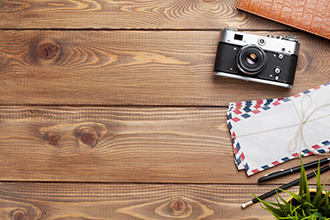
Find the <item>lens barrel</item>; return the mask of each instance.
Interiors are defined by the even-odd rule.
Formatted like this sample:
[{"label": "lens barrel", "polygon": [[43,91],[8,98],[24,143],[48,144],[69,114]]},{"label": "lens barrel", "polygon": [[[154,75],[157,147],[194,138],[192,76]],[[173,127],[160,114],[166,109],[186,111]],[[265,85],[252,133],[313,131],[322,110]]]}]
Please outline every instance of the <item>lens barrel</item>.
[{"label": "lens barrel", "polygon": [[246,74],[253,75],[258,74],[265,66],[267,60],[266,59],[266,55],[263,49],[255,45],[247,45],[240,50],[237,56],[237,63],[238,67],[242,72]]}]

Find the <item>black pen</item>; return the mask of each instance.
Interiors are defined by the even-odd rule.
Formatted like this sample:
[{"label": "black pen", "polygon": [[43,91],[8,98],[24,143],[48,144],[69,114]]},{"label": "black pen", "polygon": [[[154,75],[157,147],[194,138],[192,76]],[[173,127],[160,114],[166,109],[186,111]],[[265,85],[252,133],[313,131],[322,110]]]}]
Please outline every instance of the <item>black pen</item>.
[{"label": "black pen", "polygon": [[[259,184],[261,182],[262,182],[277,178],[290,174],[297,172],[301,170],[301,165],[285,170],[279,170],[272,173],[270,173],[258,179]],[[304,163],[304,168],[307,169],[314,167],[317,167],[320,160],[320,165],[322,165],[328,163],[330,160],[330,158],[326,158],[324,159],[315,161],[305,164]]]},{"label": "black pen", "polygon": [[[274,189],[274,190],[268,192],[258,197],[259,198],[262,200],[271,196],[275,194],[276,194],[277,190],[279,192],[281,192],[281,190]],[[278,188],[282,189],[286,189],[299,183],[300,182],[300,178],[297,179],[289,183],[279,187]],[[255,198],[250,201],[241,205],[243,209],[249,206],[258,202],[260,201],[256,198]],[[330,165],[328,165],[320,169],[320,173],[326,172],[326,171],[330,170]],[[307,179],[311,178],[315,176],[315,172],[313,172],[307,175]]]}]

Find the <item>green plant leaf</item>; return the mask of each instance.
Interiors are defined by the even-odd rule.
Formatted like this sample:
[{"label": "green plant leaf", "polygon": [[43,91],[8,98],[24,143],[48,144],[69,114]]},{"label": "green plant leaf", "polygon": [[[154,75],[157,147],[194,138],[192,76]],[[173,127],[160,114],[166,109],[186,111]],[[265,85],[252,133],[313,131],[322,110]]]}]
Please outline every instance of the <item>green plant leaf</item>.
[{"label": "green plant leaf", "polygon": [[[328,191],[328,193],[327,191],[325,195],[320,202],[320,204],[324,204],[325,204],[326,200],[328,200],[330,195],[330,191]],[[321,208],[322,205],[319,207],[317,208]]]},{"label": "green plant leaf", "polygon": [[303,162],[301,153],[300,152],[301,169],[300,181],[299,194],[300,196],[305,195],[306,197],[306,199],[309,203],[310,201],[310,192],[309,190],[307,176],[305,171]]},{"label": "green plant leaf", "polygon": [[279,193],[277,189],[276,192],[278,196],[281,200],[285,206],[289,206],[290,204],[284,199],[282,197]]},{"label": "green plant leaf", "polygon": [[325,202],[324,211],[324,215],[327,216],[329,215],[329,200],[330,190],[328,193],[327,191],[324,197],[326,198]]},{"label": "green plant leaf", "polygon": [[315,171],[315,173],[317,180],[316,196],[314,198],[312,203],[314,207],[318,206],[318,200],[319,202],[322,195],[322,189],[323,187],[321,186],[320,175],[320,159],[318,163],[318,169],[316,173]]},{"label": "green plant leaf", "polygon": [[288,211],[286,207],[285,209],[286,206],[282,204],[280,204],[276,196],[275,198],[280,208],[282,213],[281,216],[287,216]]},{"label": "green plant leaf", "polygon": [[315,212],[312,214],[316,217],[320,217],[318,218],[324,217],[322,213],[320,212]]},{"label": "green plant leaf", "polygon": [[281,209],[280,208],[278,209],[272,206],[279,206],[280,204],[268,202],[262,200],[253,194],[252,195],[260,201],[263,206],[264,204],[264,207],[262,206],[265,210],[267,210],[272,213],[275,217],[278,216],[276,217],[281,217],[282,213]]},{"label": "green plant leaf", "polygon": [[301,204],[305,202],[306,200],[304,196],[304,194],[300,195],[298,195],[296,194],[283,189],[279,188],[280,190],[287,193],[296,200],[300,203],[301,203]]}]

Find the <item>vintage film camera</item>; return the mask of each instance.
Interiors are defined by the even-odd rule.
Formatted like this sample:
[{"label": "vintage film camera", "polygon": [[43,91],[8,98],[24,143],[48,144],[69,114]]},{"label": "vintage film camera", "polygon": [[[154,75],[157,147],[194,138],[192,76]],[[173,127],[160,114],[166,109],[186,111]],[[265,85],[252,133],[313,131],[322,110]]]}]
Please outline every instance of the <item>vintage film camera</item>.
[{"label": "vintage film camera", "polygon": [[290,35],[285,37],[279,36],[276,38],[270,35],[266,37],[239,32],[234,29],[226,28],[221,33],[221,37],[218,46],[214,70],[216,75],[251,81],[289,88],[293,85],[299,49],[299,44],[296,37]]}]

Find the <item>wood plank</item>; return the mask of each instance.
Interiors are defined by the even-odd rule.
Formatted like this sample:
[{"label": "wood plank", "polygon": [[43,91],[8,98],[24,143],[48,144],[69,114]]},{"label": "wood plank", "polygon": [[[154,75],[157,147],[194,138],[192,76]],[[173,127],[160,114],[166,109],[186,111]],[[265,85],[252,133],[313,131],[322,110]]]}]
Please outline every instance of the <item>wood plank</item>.
[{"label": "wood plank", "polygon": [[[330,74],[328,60],[330,53],[330,41],[325,40],[305,33],[295,33],[301,41],[301,47],[294,88],[290,90],[272,86],[213,76],[213,68],[219,35],[219,31],[88,31],[2,31],[0,38],[0,103],[9,104],[30,104],[105,105],[138,105],[213,106],[227,106],[229,102],[247,100],[289,96],[328,82]],[[275,36],[280,34],[285,35],[293,32],[272,32]],[[251,32],[265,36],[268,32]]]},{"label": "wood plank", "polygon": [[[261,194],[272,189],[276,186],[218,185],[157,185],[151,184],[145,185],[85,184],[23,183],[0,183],[0,215],[3,220],[19,219],[40,220],[52,220],[73,219],[77,220],[104,219],[141,219],[145,220],[156,219],[185,219],[189,220],[194,219],[223,219],[230,220],[253,219],[258,220],[273,219],[272,215],[262,209],[260,205],[256,204],[245,209],[241,209],[240,205],[252,199],[250,193]],[[297,186],[291,190],[298,190]],[[269,201],[274,201],[274,198],[270,198]]]},{"label": "wood plank", "polygon": [[187,1],[165,0],[162,1],[152,0],[141,1],[137,0],[125,1],[103,0],[83,0],[79,1],[71,0],[62,0],[58,1],[42,0],[35,1],[31,0],[14,1],[0,0],[0,7],[0,26],[1,29],[84,29],[88,28],[95,29],[204,29],[218,29],[229,26],[247,29],[288,29],[287,26],[248,14],[236,11],[237,0],[209,0]]},{"label": "wood plank", "polygon": [[[104,108],[88,107],[84,108],[46,107],[1,107],[0,167],[2,180],[55,181],[128,182],[212,182],[222,180],[215,172],[225,175],[221,170],[228,167],[227,160],[219,163],[219,158],[224,156],[231,157],[230,139],[227,128],[222,125],[221,130],[217,129],[225,120],[225,111],[220,109],[150,108]],[[234,164],[232,158],[230,165]],[[200,178],[202,172],[204,177]],[[231,170],[236,168],[231,166]]]},{"label": "wood plank", "polygon": [[[0,180],[17,181],[67,181],[90,182],[117,182],[190,183],[255,184],[258,178],[266,173],[260,173],[248,178],[244,171],[238,171],[234,163],[232,146],[226,121],[226,108],[159,108],[137,107],[126,108],[116,107],[109,108],[99,107],[40,107],[36,106],[22,107],[1,106],[0,111]],[[278,169],[292,167],[299,164],[299,159],[273,168],[270,172]],[[271,183],[283,184],[297,178],[299,174],[277,180]],[[306,162],[322,157],[311,157],[305,160]]]}]

